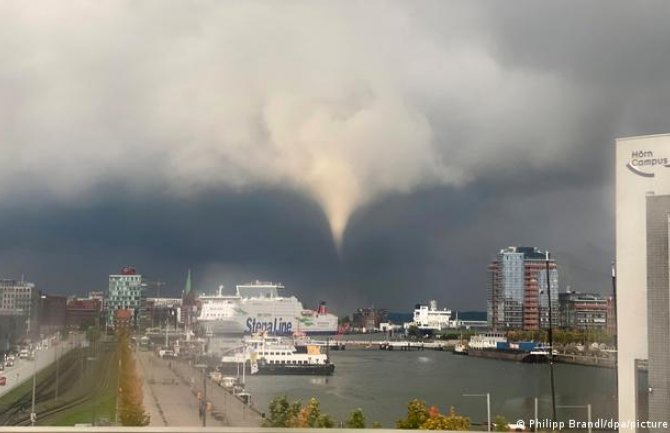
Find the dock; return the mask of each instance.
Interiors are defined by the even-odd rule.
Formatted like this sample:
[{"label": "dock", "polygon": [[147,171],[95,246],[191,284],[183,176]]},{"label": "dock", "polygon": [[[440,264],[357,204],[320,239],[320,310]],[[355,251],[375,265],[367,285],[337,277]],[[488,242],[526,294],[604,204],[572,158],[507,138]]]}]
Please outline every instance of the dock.
[{"label": "dock", "polygon": [[337,343],[348,350],[396,350],[407,351],[434,350],[441,351],[448,350],[456,344],[456,341],[449,340],[429,341],[388,340],[370,340],[366,341],[360,340],[338,340]]}]

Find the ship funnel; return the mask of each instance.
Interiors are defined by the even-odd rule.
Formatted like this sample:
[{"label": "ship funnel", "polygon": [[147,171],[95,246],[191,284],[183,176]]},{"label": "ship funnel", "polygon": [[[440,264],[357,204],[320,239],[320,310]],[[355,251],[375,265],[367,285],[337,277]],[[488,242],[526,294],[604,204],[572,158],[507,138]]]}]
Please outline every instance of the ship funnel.
[{"label": "ship funnel", "polygon": [[318,307],[317,312],[319,314],[326,314],[327,312],[326,303],[323,301],[321,301]]}]

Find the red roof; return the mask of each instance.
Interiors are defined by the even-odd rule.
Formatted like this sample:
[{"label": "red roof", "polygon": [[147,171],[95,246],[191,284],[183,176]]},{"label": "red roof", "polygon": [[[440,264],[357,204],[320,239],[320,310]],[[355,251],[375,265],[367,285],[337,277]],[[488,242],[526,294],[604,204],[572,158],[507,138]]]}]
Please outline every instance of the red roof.
[{"label": "red roof", "polygon": [[132,312],[130,310],[126,309],[121,309],[123,310],[117,310],[115,314],[116,319],[119,321],[127,321],[131,320],[132,316]]}]

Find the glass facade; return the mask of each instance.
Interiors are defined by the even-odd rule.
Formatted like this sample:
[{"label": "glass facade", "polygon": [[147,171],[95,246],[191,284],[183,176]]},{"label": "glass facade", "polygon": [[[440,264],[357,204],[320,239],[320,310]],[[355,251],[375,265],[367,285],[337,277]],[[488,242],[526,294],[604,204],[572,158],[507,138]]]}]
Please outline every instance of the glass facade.
[{"label": "glass facade", "polygon": [[[501,250],[489,268],[491,274],[489,292],[489,298],[487,305],[489,326],[494,329],[537,329],[539,323],[548,323],[548,298],[546,294],[546,267],[545,254],[537,249],[529,247],[510,247]],[[558,303],[558,289],[559,285],[558,272],[554,261],[550,259],[550,275],[552,306],[555,312],[553,316],[553,323],[557,326],[559,322]]]},{"label": "glass facade", "polygon": [[140,307],[142,303],[143,292],[142,287],[142,276],[134,274],[132,275],[109,275],[109,282],[108,297],[106,302],[107,316],[107,325],[113,328],[115,315],[116,311],[122,309],[129,309],[133,311],[133,321],[135,326],[139,317]]}]

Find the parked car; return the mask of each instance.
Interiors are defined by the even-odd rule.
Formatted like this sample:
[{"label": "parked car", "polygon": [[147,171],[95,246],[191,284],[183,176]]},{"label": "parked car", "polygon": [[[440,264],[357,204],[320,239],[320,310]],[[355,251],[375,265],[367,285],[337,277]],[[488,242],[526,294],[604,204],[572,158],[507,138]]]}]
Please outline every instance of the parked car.
[{"label": "parked car", "polygon": [[0,376],[0,386],[5,386],[7,380],[5,376]]}]

